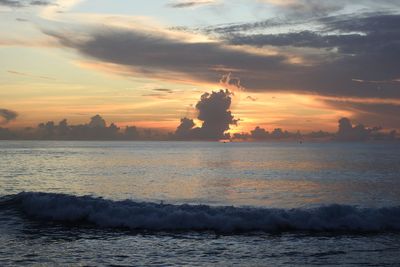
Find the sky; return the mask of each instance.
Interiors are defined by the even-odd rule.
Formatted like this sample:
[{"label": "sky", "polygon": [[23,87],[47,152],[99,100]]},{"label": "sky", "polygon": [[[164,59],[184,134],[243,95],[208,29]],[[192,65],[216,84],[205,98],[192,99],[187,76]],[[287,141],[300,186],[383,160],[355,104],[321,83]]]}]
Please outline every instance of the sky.
[{"label": "sky", "polygon": [[13,128],[33,126],[45,121],[60,121],[66,117],[70,123],[84,123],[96,113],[122,127],[129,125],[174,131],[180,124],[181,118],[188,117],[198,124],[199,110],[196,106],[203,93],[227,89],[232,93],[230,107],[232,118],[231,133],[249,131],[257,126],[271,129],[278,127],[293,131],[336,130],[338,120],[343,117],[351,118],[352,122],[400,130],[400,1],[396,0],[337,0],[333,1],[311,0],[164,0],[141,1],[135,0],[36,0],[0,0],[0,126]]}]

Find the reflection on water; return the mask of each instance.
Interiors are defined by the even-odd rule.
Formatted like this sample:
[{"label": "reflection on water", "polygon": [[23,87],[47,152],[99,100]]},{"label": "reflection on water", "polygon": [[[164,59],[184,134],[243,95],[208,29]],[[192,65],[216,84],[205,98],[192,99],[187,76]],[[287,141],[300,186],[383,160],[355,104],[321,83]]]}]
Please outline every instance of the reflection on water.
[{"label": "reflection on water", "polygon": [[[215,205],[251,205],[287,208],[316,206],[329,203],[349,204],[371,207],[400,205],[400,145],[389,144],[301,144],[246,143],[168,142],[72,142],[0,141],[0,196],[25,191],[57,192],[78,195],[93,195],[113,199],[133,198],[139,200],[164,201],[174,203],[203,203]],[[6,210],[0,210],[0,266],[224,266],[271,266],[292,265],[310,266],[315,265],[400,266],[400,235],[396,233],[359,234],[297,233],[271,234],[261,233],[220,235],[210,232],[137,232],[99,228],[82,225],[61,225],[52,221],[36,221]]]},{"label": "reflection on water", "polygon": [[61,192],[82,195],[88,194],[115,199],[131,198],[145,200],[233,205],[249,205],[283,207],[307,206],[330,203],[353,204],[364,206],[375,206],[398,205],[400,201],[400,145],[389,144],[302,144],[246,143],[168,142],[45,142],[23,141],[17,142],[1,141],[0,146],[0,195],[24,191]]}]

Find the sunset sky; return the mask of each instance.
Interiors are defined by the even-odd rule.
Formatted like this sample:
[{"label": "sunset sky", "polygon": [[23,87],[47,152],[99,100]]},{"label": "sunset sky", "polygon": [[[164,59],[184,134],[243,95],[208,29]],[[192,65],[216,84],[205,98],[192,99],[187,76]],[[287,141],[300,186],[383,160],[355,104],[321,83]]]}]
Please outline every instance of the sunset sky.
[{"label": "sunset sky", "polygon": [[34,1],[23,0],[0,0],[0,108],[14,111],[19,114],[17,118],[0,126],[15,128],[36,125],[40,122],[67,118],[70,123],[82,123],[95,114],[100,114],[109,122],[114,122],[119,126],[132,125],[169,130],[176,129],[182,117],[196,118],[195,106],[202,93],[227,88],[234,92],[231,112],[240,122],[231,132],[247,131],[257,126],[306,131],[321,130],[334,131],[340,117],[349,117],[355,122],[373,126],[378,125],[388,129],[400,129],[400,1],[396,0],[337,0],[333,1],[311,0],[198,0],[189,1],[83,0]]}]

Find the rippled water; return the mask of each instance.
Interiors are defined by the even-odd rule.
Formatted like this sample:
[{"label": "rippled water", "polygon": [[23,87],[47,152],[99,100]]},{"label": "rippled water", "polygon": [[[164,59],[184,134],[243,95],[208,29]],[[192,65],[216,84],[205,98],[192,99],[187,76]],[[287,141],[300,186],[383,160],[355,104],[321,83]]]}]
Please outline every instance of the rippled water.
[{"label": "rippled water", "polygon": [[[74,142],[0,141],[0,266],[36,265],[61,266],[87,265],[156,266],[183,265],[194,266],[231,265],[254,266],[301,265],[305,266],[337,264],[367,266],[400,265],[400,144],[347,144],[243,143],[180,142]],[[170,223],[171,227],[158,227]],[[83,199],[78,196],[91,195]]]}]

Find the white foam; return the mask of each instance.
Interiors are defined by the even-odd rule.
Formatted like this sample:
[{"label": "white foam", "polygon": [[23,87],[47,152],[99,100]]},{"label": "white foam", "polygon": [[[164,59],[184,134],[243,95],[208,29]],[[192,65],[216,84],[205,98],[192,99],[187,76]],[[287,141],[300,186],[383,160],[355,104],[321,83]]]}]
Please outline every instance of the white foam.
[{"label": "white foam", "polygon": [[32,218],[50,221],[66,222],[75,224],[88,223],[99,227],[118,228],[125,228],[135,230],[162,230],[166,231],[183,230],[195,231],[208,230],[228,233],[235,232],[266,231],[266,232],[285,231],[356,231],[360,232],[381,231],[400,231],[400,207],[376,208],[359,208],[343,205],[332,205],[309,209],[271,209],[263,208],[215,207],[204,205],[181,205],[159,204],[147,202],[137,202],[129,200],[121,201],[115,201],[86,196],[78,196],[50,193],[23,192],[13,196],[3,197],[0,201],[1,207],[16,208]]}]

